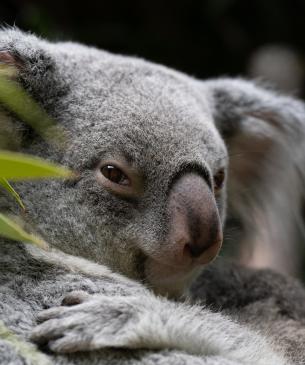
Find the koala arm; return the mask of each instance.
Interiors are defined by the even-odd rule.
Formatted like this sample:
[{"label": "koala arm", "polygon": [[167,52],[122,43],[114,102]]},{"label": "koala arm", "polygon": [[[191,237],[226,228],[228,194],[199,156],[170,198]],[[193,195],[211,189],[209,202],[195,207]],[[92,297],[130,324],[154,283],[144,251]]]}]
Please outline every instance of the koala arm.
[{"label": "koala arm", "polygon": [[[256,333],[218,313],[214,313],[200,306],[193,306],[183,303],[176,303],[154,295],[142,285],[118,274],[113,273],[102,265],[95,264],[81,258],[67,255],[57,251],[46,253],[30,246],[31,255],[41,260],[51,263],[65,265],[69,271],[81,272],[85,275],[96,276],[99,291],[91,295],[81,290],[73,291],[64,297],[62,305],[44,311],[39,314],[38,319],[42,323],[32,330],[32,340],[40,344],[47,344],[55,353],[66,354],[82,351],[90,351],[110,348],[123,348],[135,350],[143,349],[154,350],[154,355],[164,357],[159,353],[170,348],[164,360],[166,364],[171,363],[196,364],[195,357],[198,364],[246,365],[255,364],[285,364],[284,360],[273,352],[266,339]],[[191,358],[188,360],[179,360],[181,356]],[[187,354],[182,355],[176,351],[182,351]],[[145,358],[145,364],[150,362]],[[47,255],[47,258],[40,255]]]},{"label": "koala arm", "polygon": [[51,350],[61,353],[94,350],[105,348],[149,349],[158,350],[170,349],[183,351],[191,355],[196,355],[206,359],[218,357],[225,359],[228,364],[282,364],[286,362],[273,352],[266,339],[254,332],[232,321],[228,318],[220,314],[212,312],[199,306],[192,306],[185,304],[177,303],[149,294],[137,296],[109,296],[97,294],[92,295],[79,291],[68,294],[65,298],[63,304],[69,305],[52,308],[41,312],[37,319],[43,322],[32,331],[32,340],[41,344],[47,344]]}]

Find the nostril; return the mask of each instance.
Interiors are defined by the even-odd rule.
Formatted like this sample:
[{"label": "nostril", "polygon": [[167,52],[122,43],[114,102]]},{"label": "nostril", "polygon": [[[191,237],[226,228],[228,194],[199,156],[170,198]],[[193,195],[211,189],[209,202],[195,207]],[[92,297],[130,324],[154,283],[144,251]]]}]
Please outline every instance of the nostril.
[{"label": "nostril", "polygon": [[203,245],[197,244],[191,244],[187,243],[184,248],[184,253],[187,255],[192,257],[193,258],[197,258],[201,256],[210,246]]},{"label": "nostril", "polygon": [[191,254],[190,246],[189,244],[185,244],[184,248],[183,249],[183,256],[190,257],[192,257],[192,252]]}]

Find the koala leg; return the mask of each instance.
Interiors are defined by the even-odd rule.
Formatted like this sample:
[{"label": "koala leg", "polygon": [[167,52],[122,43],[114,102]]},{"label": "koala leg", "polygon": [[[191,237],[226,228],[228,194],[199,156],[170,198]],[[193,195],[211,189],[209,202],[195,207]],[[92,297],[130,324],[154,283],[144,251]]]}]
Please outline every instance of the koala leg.
[{"label": "koala leg", "polygon": [[71,306],[62,306],[49,309],[39,313],[38,320],[42,322],[32,332],[31,339],[39,344],[46,345],[54,352],[65,353],[94,350],[105,348],[154,349],[158,350],[167,349],[180,350],[192,355],[197,355],[205,357],[222,357],[237,364],[258,365],[278,365],[285,364],[285,361],[272,350],[266,338],[234,322],[221,314],[212,312],[199,306],[192,306],[185,304],[172,302],[168,300],[148,294],[144,296],[119,296],[91,295],[81,292],[72,292],[63,301]]}]

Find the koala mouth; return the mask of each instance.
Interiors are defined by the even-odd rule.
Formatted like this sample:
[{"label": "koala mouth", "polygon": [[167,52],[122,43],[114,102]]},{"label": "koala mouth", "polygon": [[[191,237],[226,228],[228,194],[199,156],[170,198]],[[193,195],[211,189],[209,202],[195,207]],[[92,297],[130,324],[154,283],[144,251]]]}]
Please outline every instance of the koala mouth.
[{"label": "koala mouth", "polygon": [[197,261],[191,259],[173,263],[168,261],[165,257],[153,257],[149,255],[141,250],[139,250],[134,258],[134,263],[132,272],[130,276],[134,279],[141,282],[151,289],[157,294],[161,295],[165,295],[172,298],[176,298],[180,297],[195,278],[202,270],[207,265],[198,265]]},{"label": "koala mouth", "polygon": [[144,263],[144,275],[145,281],[152,290],[157,294],[164,295],[168,296],[172,298],[176,298],[181,297],[185,291],[198,274],[203,270],[203,266],[196,266],[192,265],[182,266],[174,266],[160,262],[148,257]]}]

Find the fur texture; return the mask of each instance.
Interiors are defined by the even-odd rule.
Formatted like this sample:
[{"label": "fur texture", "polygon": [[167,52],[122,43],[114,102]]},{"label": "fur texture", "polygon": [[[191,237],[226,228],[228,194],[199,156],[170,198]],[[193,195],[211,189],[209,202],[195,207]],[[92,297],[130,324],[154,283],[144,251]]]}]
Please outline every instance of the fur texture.
[{"label": "fur texture", "polygon": [[285,352],[287,357],[292,359],[292,364],[305,364],[305,354],[303,345],[305,340],[305,311],[304,307],[305,293],[303,286],[296,280],[287,276],[280,275],[270,270],[253,270],[224,262],[220,258],[216,263],[205,269],[193,285],[190,291],[191,299],[215,311],[220,311],[228,315],[236,320],[264,333],[273,340],[275,347]]},{"label": "fur texture", "polygon": [[[137,362],[145,364],[163,363],[200,364],[286,364],[287,362],[280,356],[281,352],[273,350],[273,343],[264,336],[239,324],[227,317],[199,306],[177,303],[155,296],[139,283],[129,281],[116,275],[110,277],[99,272],[95,275],[74,273],[69,269],[62,267],[67,256],[63,256],[57,265],[36,259],[21,246],[17,250],[11,243],[7,244],[2,243],[1,269],[1,320],[23,341],[31,338],[44,349],[46,344],[53,351],[62,355],[49,354],[49,362],[57,364],[133,364]],[[26,361],[27,357],[25,353],[18,351],[12,352],[10,341],[1,340],[4,356],[1,360],[3,364]],[[84,270],[85,259],[80,264],[80,270]],[[133,350],[132,352],[121,352],[122,348]],[[78,264],[78,258],[75,258],[74,269]],[[44,322],[36,327],[37,320]],[[8,353],[11,356],[7,362]]]},{"label": "fur texture", "polygon": [[[275,340],[262,328],[248,329],[249,323],[238,324],[228,316],[235,317],[238,306],[233,305],[229,315],[219,314],[202,307],[179,304],[155,296],[148,290],[179,298],[199,271],[198,267],[184,265],[176,267],[168,264],[167,237],[170,225],[167,203],[172,186],[179,177],[192,173],[209,181],[223,226],[226,214],[226,187],[217,192],[213,190],[213,178],[221,168],[228,172],[229,214],[232,209],[244,222],[248,240],[260,238],[267,241],[274,237],[279,220],[283,226],[282,236],[292,239],[300,216],[303,174],[301,168],[304,156],[300,151],[304,135],[304,106],[301,102],[264,90],[247,81],[223,79],[202,82],[172,70],[139,59],[119,56],[73,43],[50,43],[14,29],[0,32],[0,50],[12,56],[19,70],[18,80],[43,108],[66,129],[69,142],[64,150],[55,150],[16,119],[16,127],[22,141],[23,151],[58,161],[76,170],[79,177],[73,181],[52,181],[19,183],[16,187],[27,207],[26,220],[57,250],[48,253],[3,241],[0,246],[0,319],[23,340],[30,341],[30,337],[53,351],[78,353],[65,355],[45,352],[55,364],[231,364],[283,364],[297,356],[284,349],[285,360]],[[103,188],[97,178],[100,161],[123,157],[142,177],[143,193],[135,199],[123,199]],[[8,341],[1,341],[4,353],[1,363],[26,363],[26,359]],[[278,193],[286,194],[288,213],[283,222],[284,211],[276,198]],[[49,308],[39,316],[44,322],[34,330],[38,313]],[[60,305],[67,294],[74,291],[64,302],[72,301],[72,307]],[[6,209],[15,212],[16,208],[5,198]],[[270,177],[279,181],[275,190],[270,187]],[[241,298],[251,294],[240,289]],[[241,152],[246,163],[237,158]],[[215,280],[215,293],[219,283]],[[289,182],[283,171],[289,174]],[[119,349],[109,349],[110,345]]]}]

